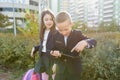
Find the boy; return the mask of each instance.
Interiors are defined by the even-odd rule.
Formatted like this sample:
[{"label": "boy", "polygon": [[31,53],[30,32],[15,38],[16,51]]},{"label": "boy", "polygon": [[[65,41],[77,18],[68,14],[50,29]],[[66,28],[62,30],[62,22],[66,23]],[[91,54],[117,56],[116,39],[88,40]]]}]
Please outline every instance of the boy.
[{"label": "boy", "polygon": [[80,80],[81,66],[81,58],[79,57],[79,53],[83,51],[84,48],[92,48],[96,45],[96,41],[93,39],[91,39],[85,36],[80,32],[82,31],[72,30],[73,23],[70,15],[68,14],[70,13],[64,12],[60,12],[56,17],[56,24],[58,31],[55,35],[54,38],[54,47],[50,54],[55,57],[55,61],[57,65],[56,72],[55,80]]}]

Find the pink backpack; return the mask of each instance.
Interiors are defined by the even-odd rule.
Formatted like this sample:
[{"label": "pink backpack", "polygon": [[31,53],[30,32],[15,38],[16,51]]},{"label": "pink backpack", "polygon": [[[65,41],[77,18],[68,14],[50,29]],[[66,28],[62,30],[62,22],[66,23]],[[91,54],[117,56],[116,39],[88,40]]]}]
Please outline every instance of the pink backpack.
[{"label": "pink backpack", "polygon": [[[33,68],[29,70],[24,74],[24,75],[22,80],[48,80],[48,76],[45,72],[40,74],[38,73],[33,75],[36,75],[33,77],[37,77],[34,79],[32,79],[34,68]],[[53,80],[55,76],[55,75],[54,73],[52,76]]]},{"label": "pink backpack", "polygon": [[[29,70],[24,74],[24,75],[22,80],[32,80],[32,79],[34,68]],[[34,74],[36,75],[36,79],[38,80],[42,80],[42,75],[40,74]]]},{"label": "pink backpack", "polygon": [[[40,74],[39,73],[35,74],[33,74],[34,70],[34,68],[31,69],[29,69],[24,75],[22,79],[23,80],[48,80],[48,76],[45,72]],[[34,57],[34,66],[35,68],[35,55]],[[54,73],[52,76],[53,80],[55,76],[55,75]],[[33,79],[33,77],[34,77],[34,78]]]}]

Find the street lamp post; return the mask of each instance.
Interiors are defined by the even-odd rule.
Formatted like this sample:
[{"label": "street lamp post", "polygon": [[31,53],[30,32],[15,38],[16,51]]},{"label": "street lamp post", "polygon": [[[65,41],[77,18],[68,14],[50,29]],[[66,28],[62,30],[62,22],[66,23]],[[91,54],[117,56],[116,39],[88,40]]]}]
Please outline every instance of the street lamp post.
[{"label": "street lamp post", "polygon": [[13,1],[13,21],[14,25],[13,23],[14,33],[15,37],[16,35],[16,27],[15,14],[15,9],[14,4],[14,0]]},{"label": "street lamp post", "polygon": [[[39,0],[38,4],[39,2],[39,10],[38,10],[39,12],[38,16],[39,18],[38,22],[39,26],[38,24],[39,27],[41,23],[40,22],[40,15],[43,10],[47,7],[47,0]],[[39,30],[40,32],[40,27]]]},{"label": "street lamp post", "polygon": [[46,0],[41,0],[41,10],[43,10],[48,7],[48,1]]},{"label": "street lamp post", "polygon": [[[40,27],[40,26],[41,22],[40,24],[41,19],[40,21],[41,17],[40,19],[41,9],[41,0],[39,0],[38,3],[38,10],[39,8],[38,13],[38,28],[39,26]],[[39,29],[39,33],[40,32],[40,28]]]}]

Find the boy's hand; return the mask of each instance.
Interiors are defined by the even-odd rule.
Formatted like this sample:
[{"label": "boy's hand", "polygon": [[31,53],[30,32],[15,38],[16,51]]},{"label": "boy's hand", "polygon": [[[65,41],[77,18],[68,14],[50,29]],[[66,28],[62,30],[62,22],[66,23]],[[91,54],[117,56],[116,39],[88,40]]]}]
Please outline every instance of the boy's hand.
[{"label": "boy's hand", "polygon": [[73,46],[73,50],[72,48],[71,52],[75,51],[80,52],[84,51],[83,50],[88,44],[85,40],[81,40],[83,41],[78,42],[74,48]]},{"label": "boy's hand", "polygon": [[35,47],[33,47],[30,54],[31,57],[35,57],[34,56]]},{"label": "boy's hand", "polygon": [[55,57],[57,57],[55,58],[61,57],[61,53],[59,51],[55,50],[50,52],[50,54]]}]

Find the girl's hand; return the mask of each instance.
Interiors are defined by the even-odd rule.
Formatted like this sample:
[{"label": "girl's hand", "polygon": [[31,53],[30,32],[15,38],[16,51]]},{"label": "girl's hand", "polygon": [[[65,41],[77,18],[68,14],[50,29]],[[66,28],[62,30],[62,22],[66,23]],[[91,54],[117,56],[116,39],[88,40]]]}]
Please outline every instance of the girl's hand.
[{"label": "girl's hand", "polygon": [[35,57],[34,56],[35,47],[33,47],[30,54],[31,57]]},{"label": "girl's hand", "polygon": [[53,74],[56,73],[56,64],[54,64],[52,68]]}]

